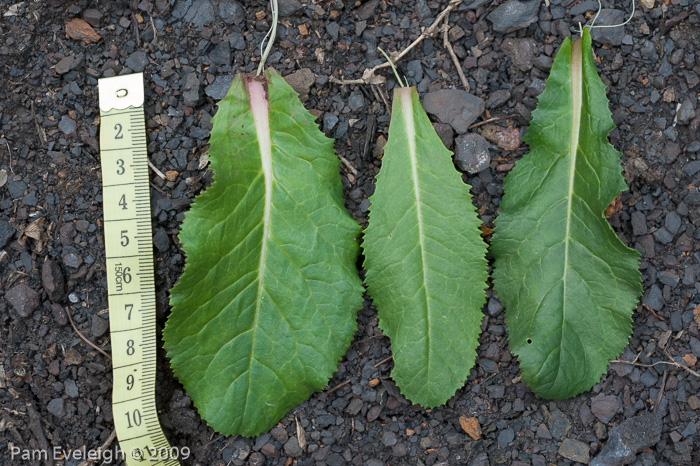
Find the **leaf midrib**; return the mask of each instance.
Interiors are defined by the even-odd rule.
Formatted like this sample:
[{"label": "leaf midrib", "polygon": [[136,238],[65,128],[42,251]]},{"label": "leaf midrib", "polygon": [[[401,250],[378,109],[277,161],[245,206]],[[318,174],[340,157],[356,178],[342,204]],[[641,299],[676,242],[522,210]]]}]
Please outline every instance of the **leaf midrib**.
[{"label": "leaf midrib", "polygon": [[[270,221],[272,202],[272,187],[274,176],[272,165],[272,145],[269,124],[269,109],[265,90],[261,82],[256,80],[246,80],[250,98],[250,102],[261,158],[261,165],[265,186],[265,194],[263,216],[263,233],[261,243],[261,250],[258,274],[257,278],[258,284],[254,317],[252,328],[248,367],[248,388],[251,384],[251,369],[253,357],[256,333],[264,286],[263,281],[270,230]],[[243,418],[244,420],[248,404],[246,399]]]},{"label": "leaf midrib", "polygon": [[[427,286],[427,275],[423,223],[422,208],[420,192],[418,180],[418,173],[415,135],[415,123],[413,118],[412,89],[407,87],[398,90],[401,101],[404,122],[408,142],[409,154],[416,207],[416,211],[419,239],[419,246],[421,254],[422,278],[422,282],[425,298],[426,320],[427,325],[426,340],[426,356],[430,351],[431,332],[430,313],[430,307]],[[430,358],[428,355],[428,361],[426,367],[427,374],[430,374]]]},{"label": "leaf midrib", "polygon": [[[561,339],[563,341],[564,324],[566,321],[567,299],[567,279],[569,267],[569,247],[571,240],[571,231],[572,206],[574,191],[574,185],[576,169],[577,151],[579,145],[582,103],[582,50],[581,39],[572,43],[571,56],[570,73],[572,96],[572,114],[571,133],[569,151],[569,178],[567,192],[567,207],[565,233],[564,266],[562,281],[563,288],[562,299],[562,306]],[[560,359],[563,352],[560,351]]]}]

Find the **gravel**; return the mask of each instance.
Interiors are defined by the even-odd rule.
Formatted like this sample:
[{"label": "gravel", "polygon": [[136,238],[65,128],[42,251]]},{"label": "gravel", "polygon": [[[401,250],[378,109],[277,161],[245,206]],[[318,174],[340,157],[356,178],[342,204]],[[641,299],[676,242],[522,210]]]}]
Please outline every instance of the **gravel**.
[{"label": "gravel", "polygon": [[6,291],[5,298],[17,313],[21,317],[25,318],[30,316],[39,306],[41,302],[39,294],[23,282]]},{"label": "gravel", "polygon": [[455,163],[459,169],[470,174],[477,174],[489,167],[491,159],[490,150],[489,151],[490,143],[480,135],[473,133],[460,136],[455,139]]},{"label": "gravel", "polygon": [[456,89],[444,89],[426,94],[423,99],[423,106],[426,112],[438,118],[440,122],[450,124],[459,135],[467,132],[468,128],[483,112],[485,107],[482,99],[475,96],[464,91]]},{"label": "gravel", "polygon": [[[267,4],[225,0],[140,0],[132,4],[50,0],[46,2],[17,2],[18,14],[0,21],[0,56],[6,75],[0,90],[0,296],[0,390],[1,422],[14,427],[0,430],[0,464],[12,464],[5,444],[31,448],[41,445],[40,430],[50,445],[97,449],[113,430],[110,362],[79,339],[67,321],[69,311],[82,334],[100,346],[109,342],[108,329],[100,336],[110,307],[106,299],[97,79],[143,67],[146,101],[144,107],[150,160],[168,179],[151,174],[157,327],[162,330],[168,311],[168,292],[177,281],[187,260],[176,237],[191,200],[216,178],[200,158],[206,152],[212,117],[236,73],[255,73],[260,45],[272,18]],[[208,427],[169,369],[164,351],[158,351],[156,404],[170,444],[192,448],[191,464],[284,465],[290,457],[299,464],[511,464],[515,466],[572,463],[559,451],[585,459],[584,445],[596,464],[624,464],[618,455],[609,463],[600,462],[617,443],[634,452],[636,464],[698,464],[697,444],[700,409],[698,380],[678,367],[659,364],[651,368],[615,363],[591,390],[568,400],[542,400],[522,383],[517,360],[508,349],[505,309],[488,289],[477,361],[465,384],[446,405],[427,410],[404,403],[391,381],[391,360],[391,342],[383,336],[370,298],[358,313],[358,332],[328,387],[350,381],[335,391],[317,392],[278,422],[273,431],[249,440],[219,436]],[[658,341],[669,330],[666,348],[674,358],[700,356],[700,334],[692,312],[700,303],[700,230],[698,72],[697,66],[700,14],[694,2],[675,0],[640,7],[625,27],[594,30],[594,52],[616,126],[608,138],[621,154],[629,190],[622,192],[621,207],[609,220],[616,234],[643,254],[640,265],[644,296],[632,322],[633,333],[620,359],[654,365],[667,359]],[[335,138],[335,150],[356,170],[339,166],[347,211],[365,227],[390,121],[390,99],[396,81],[388,68],[376,73],[387,78],[387,86],[337,85],[330,78],[359,79],[365,69],[384,62],[377,45],[391,54],[405,49],[445,8],[447,0],[406,2],[308,2],[281,0],[279,36],[267,62],[289,81],[298,76],[296,90],[327,136]],[[423,41],[395,64],[429,108],[428,96],[457,92],[429,110],[431,121],[446,146],[457,151],[456,138],[494,126],[524,135],[560,42],[597,9],[597,1],[503,1],[466,0],[450,13],[450,40],[470,86],[467,93],[440,35]],[[526,145],[507,150],[492,143],[489,163],[474,174],[464,171],[487,236],[498,213],[505,175],[528,150]],[[66,38],[65,22],[82,16],[103,38],[95,44]],[[482,431],[477,441],[460,430],[459,416],[476,417]],[[625,423],[655,407],[657,420],[624,431]],[[295,458],[296,416],[306,431],[307,448]],[[41,242],[21,236],[20,231],[42,217]],[[26,402],[33,403],[42,420],[40,429],[32,428],[27,414]],[[467,127],[491,117],[497,120],[471,130]],[[393,446],[382,442],[387,431],[396,437]],[[630,8],[617,5],[626,20]],[[656,402],[666,373],[663,394]]]}]

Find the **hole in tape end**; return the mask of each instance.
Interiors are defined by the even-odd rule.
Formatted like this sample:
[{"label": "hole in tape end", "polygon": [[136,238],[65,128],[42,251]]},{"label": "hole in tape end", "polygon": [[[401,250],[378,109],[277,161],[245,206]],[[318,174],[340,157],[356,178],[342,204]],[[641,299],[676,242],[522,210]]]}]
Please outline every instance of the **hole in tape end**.
[{"label": "hole in tape end", "polygon": [[124,88],[122,89],[118,89],[116,92],[116,97],[118,98],[122,98],[127,96],[128,94],[128,90]]}]

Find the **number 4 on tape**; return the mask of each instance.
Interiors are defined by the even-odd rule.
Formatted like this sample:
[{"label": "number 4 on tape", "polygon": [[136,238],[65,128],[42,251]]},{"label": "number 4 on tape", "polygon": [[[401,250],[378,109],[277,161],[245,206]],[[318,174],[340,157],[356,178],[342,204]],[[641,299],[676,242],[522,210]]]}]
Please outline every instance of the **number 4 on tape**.
[{"label": "number 4 on tape", "polygon": [[100,79],[98,84],[101,120],[100,147],[103,189],[103,203],[109,313],[113,367],[113,417],[120,448],[128,465],[178,465],[178,452],[170,447],[161,429],[157,415],[155,401],[156,348],[155,326],[156,320],[147,145],[143,107],[144,99],[143,74],[139,73]]}]

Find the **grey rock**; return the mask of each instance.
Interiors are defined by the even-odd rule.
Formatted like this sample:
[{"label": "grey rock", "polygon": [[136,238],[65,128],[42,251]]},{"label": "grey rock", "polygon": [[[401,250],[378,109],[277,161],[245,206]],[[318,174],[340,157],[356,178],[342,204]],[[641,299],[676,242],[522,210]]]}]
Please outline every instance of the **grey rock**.
[{"label": "grey rock", "polygon": [[700,160],[696,160],[696,161],[689,162],[685,164],[682,168],[683,171],[686,175],[691,176],[695,175],[696,173],[700,172]]},{"label": "grey rock", "polygon": [[479,7],[492,1],[490,0],[466,0],[459,6],[459,10],[462,10],[475,9]]},{"label": "grey rock", "polygon": [[598,455],[590,462],[588,466],[618,466],[631,464],[635,460],[637,452],[643,449],[652,447],[660,440],[662,425],[661,417],[656,413],[646,412],[626,420],[618,426],[613,427],[608,434],[608,440]]},{"label": "grey rock", "polygon": [[323,121],[324,131],[329,131],[333,129],[339,120],[337,116],[330,112],[325,112],[323,117]]},{"label": "grey rock", "polygon": [[191,24],[195,27],[199,29],[203,28],[205,24],[215,22],[215,11],[212,3],[208,0],[194,0],[184,16],[183,20]]},{"label": "grey rock", "polygon": [[314,84],[316,77],[312,70],[308,68],[302,68],[284,77],[285,81],[299,94],[302,101],[303,101],[308,97],[310,89]]},{"label": "grey rock", "polygon": [[596,0],[587,0],[582,2],[571,7],[570,12],[571,17],[583,14],[589,11],[597,11],[598,5]]},{"label": "grey rock", "polygon": [[685,99],[681,104],[680,108],[678,110],[676,115],[678,123],[687,124],[690,120],[694,118],[695,112],[692,101],[689,99]]},{"label": "grey rock", "polygon": [[61,418],[65,415],[64,402],[62,398],[57,398],[50,400],[47,406],[48,411],[56,417]]},{"label": "grey rock", "polygon": [[493,317],[500,315],[504,309],[503,305],[501,304],[499,300],[493,297],[492,297],[488,299],[487,311],[488,309],[488,314]]},{"label": "grey rock", "polygon": [[444,145],[449,149],[451,149],[453,145],[454,139],[454,132],[452,128],[449,124],[441,123],[433,123],[433,127]]},{"label": "grey rock", "polygon": [[65,310],[63,308],[60,304],[52,303],[51,306],[51,311],[54,319],[57,324],[61,326],[66,325],[68,321]]},{"label": "grey rock", "polygon": [[455,89],[444,89],[426,94],[423,100],[423,106],[427,113],[431,114],[438,118],[442,123],[450,124],[458,134],[463,134],[467,132],[468,128],[483,112],[485,108],[484,101],[477,97],[464,91]]},{"label": "grey rock", "polygon": [[10,181],[7,186],[11,199],[18,199],[23,196],[27,186],[21,179],[17,181]]},{"label": "grey rock", "polygon": [[296,437],[291,437],[284,445],[284,450],[286,455],[290,457],[296,458],[301,456],[303,452],[299,445]]},{"label": "grey rock", "polygon": [[304,6],[297,0],[279,0],[278,5],[278,10],[281,17],[291,16]]},{"label": "grey rock", "polygon": [[82,11],[82,16],[84,20],[94,27],[99,27],[101,22],[102,14],[99,10],[95,9],[87,9]]},{"label": "grey rock", "polygon": [[228,41],[223,41],[216,45],[209,55],[212,63],[223,66],[226,65],[231,65],[231,49]]},{"label": "grey rock", "polygon": [[64,383],[64,386],[66,395],[72,398],[77,398],[79,395],[79,391],[75,381],[72,379],[66,379]]},{"label": "grey rock", "polygon": [[63,115],[58,125],[59,129],[67,136],[69,136],[75,133],[77,125],[75,121],[67,115]]},{"label": "grey rock", "polygon": [[543,423],[540,423],[540,424],[537,429],[536,432],[537,437],[548,440],[553,438],[547,426]]},{"label": "grey rock", "polygon": [[334,415],[330,414],[323,414],[325,415],[321,415],[316,418],[316,423],[317,423],[319,427],[324,428],[328,427],[334,424],[335,424],[336,418]]},{"label": "grey rock", "polygon": [[491,160],[488,141],[478,134],[470,133],[456,138],[455,143],[455,163],[459,169],[471,174],[476,174],[488,168]]},{"label": "grey rock", "polygon": [[524,38],[520,39],[514,38],[505,38],[501,44],[501,49],[506,56],[511,59],[513,65],[522,71],[529,71],[533,66],[533,62],[537,46],[534,40],[529,38]]},{"label": "grey rock", "polygon": [[345,412],[351,416],[355,416],[358,415],[362,408],[364,403],[361,399],[357,398],[353,398],[345,409]]},{"label": "grey rock", "polygon": [[265,466],[266,464],[266,458],[263,453],[256,451],[251,454],[249,459],[248,460],[248,465],[255,466]]},{"label": "grey rock", "polygon": [[675,211],[671,211],[667,215],[665,219],[665,227],[670,233],[675,235],[679,230],[681,226],[681,218],[679,214]]},{"label": "grey rock", "polygon": [[603,424],[607,424],[615,415],[621,407],[619,400],[615,396],[599,394],[591,400],[591,411],[595,417],[599,419]]},{"label": "grey rock", "polygon": [[231,460],[239,460],[244,461],[250,456],[251,452],[251,443],[250,439],[244,438],[237,438],[231,445],[232,450],[231,455]]},{"label": "grey rock", "polygon": [[328,33],[334,41],[337,41],[339,36],[340,27],[338,23],[334,21],[331,21],[326,24],[325,28]]},{"label": "grey rock", "polygon": [[149,63],[148,57],[145,52],[141,51],[136,51],[129,56],[126,60],[125,63],[127,67],[134,71],[139,72],[143,71]]},{"label": "grey rock", "polygon": [[362,3],[355,11],[356,14],[360,20],[367,20],[373,15],[376,8],[379,3],[379,0],[369,0]]},{"label": "grey rock", "polygon": [[397,444],[396,444],[392,450],[392,455],[396,457],[404,457],[408,454],[410,450],[407,444],[402,442]]},{"label": "grey rock", "polygon": [[224,22],[229,25],[239,25],[245,20],[246,16],[244,8],[236,1],[232,0],[221,0],[219,4],[218,13]]},{"label": "grey rock", "polygon": [[92,336],[97,337],[103,336],[107,332],[109,328],[109,322],[105,319],[104,319],[94,314],[91,318],[91,328],[90,332]]},{"label": "grey rock", "polygon": [[23,283],[20,283],[12,288],[5,294],[5,298],[12,306],[18,314],[21,317],[25,318],[30,316],[41,304],[39,294],[27,285]]},{"label": "grey rock", "polygon": [[83,262],[82,257],[75,252],[69,250],[69,251],[65,252],[62,259],[64,264],[68,267],[74,268],[78,268]]},{"label": "grey rock", "polygon": [[470,466],[490,466],[490,461],[489,457],[487,453],[482,451],[483,452],[479,453],[469,465]]},{"label": "grey rock", "polygon": [[505,103],[511,98],[511,93],[506,89],[500,89],[490,94],[486,102],[486,108],[492,109],[496,108]]},{"label": "grey rock", "polygon": [[52,260],[46,260],[42,267],[42,285],[49,298],[50,301],[57,302],[61,300],[65,295],[65,278],[62,270],[59,264]]},{"label": "grey rock", "polygon": [[562,442],[558,450],[559,455],[570,460],[586,464],[590,461],[590,449],[587,444],[575,439],[566,438]]},{"label": "grey rock", "polygon": [[64,58],[59,61],[55,66],[55,71],[60,75],[66,74],[69,71],[74,60],[74,56],[71,55]]},{"label": "grey rock", "polygon": [[382,436],[382,443],[386,446],[393,446],[397,444],[397,437],[395,433],[391,431],[385,431]]},{"label": "grey rock", "polygon": [[35,191],[33,191],[29,193],[22,199],[22,204],[26,206],[36,206],[38,202]]},{"label": "grey rock", "polygon": [[408,62],[406,66],[407,73],[407,77],[413,79],[415,83],[419,83],[423,78],[423,71],[422,66],[420,60],[413,60]]},{"label": "grey rock", "polygon": [[210,97],[217,101],[223,99],[226,95],[230,87],[234,77],[233,75],[222,75],[216,77],[213,83],[205,87],[205,94]]},{"label": "grey rock", "polygon": [[328,456],[326,463],[329,466],[343,466],[347,464],[345,460],[340,454],[336,453],[333,453]]},{"label": "grey rock", "polygon": [[500,448],[504,449],[514,441],[515,435],[513,428],[507,428],[500,431],[497,440]]},{"label": "grey rock", "polygon": [[494,31],[505,33],[529,26],[537,17],[541,0],[509,0],[501,5],[488,15],[488,20],[492,23]]},{"label": "grey rock", "polygon": [[663,244],[667,244],[673,241],[673,235],[669,230],[664,227],[661,227],[653,233],[653,235],[657,240]]},{"label": "grey rock", "polygon": [[543,71],[548,72],[550,71],[553,64],[553,59],[546,55],[538,55],[533,61],[533,65],[537,68]]},{"label": "grey rock", "polygon": [[365,106],[365,102],[364,98],[362,94],[358,92],[354,92],[349,96],[348,101],[348,105],[352,111],[357,111],[361,109]]},{"label": "grey rock", "polygon": [[686,204],[691,205],[700,205],[700,188],[695,188],[697,189],[690,189],[688,190],[684,200]]},{"label": "grey rock", "polygon": [[671,288],[675,288],[680,282],[680,277],[677,273],[670,271],[663,271],[658,274],[658,278],[660,282],[671,287]]},{"label": "grey rock", "polygon": [[153,238],[153,243],[160,252],[164,252],[168,251],[170,242],[167,234],[163,228],[159,228]]},{"label": "grey rock", "polygon": [[12,227],[8,221],[4,220],[0,220],[0,248],[3,248],[15,234],[16,230]]},{"label": "grey rock", "polygon": [[547,419],[547,423],[551,434],[556,440],[561,440],[568,436],[572,428],[571,423],[568,417],[559,410],[556,410],[551,412]]},{"label": "grey rock", "polygon": [[[591,38],[601,44],[612,46],[619,46],[622,44],[624,35],[624,28],[620,27],[613,27],[611,28],[595,28],[590,31]],[[602,9],[596,22],[597,25],[608,25],[619,24],[625,21],[625,12],[613,9]]]},{"label": "grey rock", "polygon": [[[360,209],[362,213],[364,213],[368,211],[371,206],[371,201],[368,200],[370,199],[364,199],[360,204]],[[372,413],[372,408],[368,413],[368,421],[369,419],[371,411]]]},{"label": "grey rock", "polygon": [[660,311],[665,303],[661,289],[656,285],[654,284],[645,294],[643,298],[643,303],[645,304],[655,311]]},{"label": "grey rock", "polygon": [[631,214],[631,223],[634,236],[640,236],[646,234],[648,231],[646,221],[646,215],[640,211],[636,211]]}]

